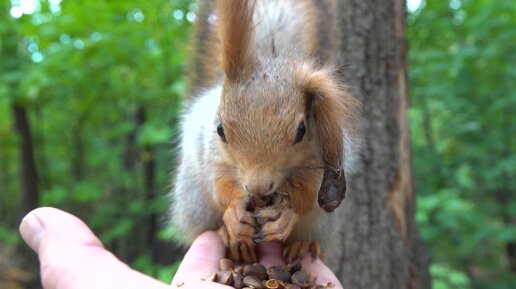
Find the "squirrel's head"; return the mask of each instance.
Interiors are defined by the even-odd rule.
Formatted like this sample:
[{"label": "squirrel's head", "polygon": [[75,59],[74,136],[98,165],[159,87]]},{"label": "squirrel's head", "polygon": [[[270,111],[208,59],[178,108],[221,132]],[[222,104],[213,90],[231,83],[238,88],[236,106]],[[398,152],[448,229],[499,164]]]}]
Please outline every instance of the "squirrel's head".
[{"label": "squirrel's head", "polygon": [[215,127],[219,140],[219,147],[224,163],[234,169],[234,174],[247,192],[258,195],[266,195],[272,193],[290,176],[302,174],[303,170],[310,170],[328,168],[341,168],[343,161],[345,131],[352,130],[354,99],[347,94],[345,87],[337,81],[336,71],[327,67],[318,67],[309,61],[290,57],[278,57],[264,61],[256,60],[253,71],[246,77],[226,78],[223,86],[217,122]]},{"label": "squirrel's head", "polygon": [[340,82],[334,67],[316,65],[313,60],[292,56],[279,56],[263,59],[254,54],[251,36],[252,28],[252,1],[232,1],[218,1],[219,26],[222,48],[221,65],[225,75],[217,121],[214,128],[217,134],[223,164],[232,170],[234,175],[245,190],[252,194],[265,195],[272,193],[290,177],[308,169],[341,169],[343,162],[345,135],[352,130],[354,119],[353,112],[357,105],[356,99],[347,94],[346,87]]}]

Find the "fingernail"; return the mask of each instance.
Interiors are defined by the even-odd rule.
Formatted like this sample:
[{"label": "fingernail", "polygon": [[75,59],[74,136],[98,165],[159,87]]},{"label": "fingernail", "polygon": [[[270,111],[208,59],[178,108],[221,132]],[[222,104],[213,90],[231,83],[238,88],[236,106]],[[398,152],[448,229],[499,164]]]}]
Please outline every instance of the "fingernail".
[{"label": "fingernail", "polygon": [[23,238],[28,245],[36,252],[38,252],[44,230],[44,229],[39,220],[34,214],[31,213],[24,217],[20,225],[20,232]]}]

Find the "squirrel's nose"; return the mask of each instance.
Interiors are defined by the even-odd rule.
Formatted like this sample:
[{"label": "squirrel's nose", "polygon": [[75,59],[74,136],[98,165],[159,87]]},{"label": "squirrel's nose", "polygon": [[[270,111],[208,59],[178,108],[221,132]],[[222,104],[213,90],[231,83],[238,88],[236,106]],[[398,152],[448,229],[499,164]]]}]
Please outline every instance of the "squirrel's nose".
[{"label": "squirrel's nose", "polygon": [[248,193],[259,196],[260,195],[264,196],[268,195],[273,192],[274,184],[273,180],[272,182],[249,183],[244,185],[245,188]]}]

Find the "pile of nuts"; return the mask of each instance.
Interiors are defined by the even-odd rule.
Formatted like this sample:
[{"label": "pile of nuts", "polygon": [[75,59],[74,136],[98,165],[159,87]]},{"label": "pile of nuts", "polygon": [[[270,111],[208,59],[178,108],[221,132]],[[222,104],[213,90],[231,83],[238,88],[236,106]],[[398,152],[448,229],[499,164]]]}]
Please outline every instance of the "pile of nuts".
[{"label": "pile of nuts", "polygon": [[262,265],[258,263],[235,266],[232,260],[224,258],[220,260],[220,271],[205,279],[205,280],[219,283],[225,285],[232,286],[236,289],[319,289],[332,288],[335,286],[333,283],[317,284],[317,277],[313,277],[309,274],[301,270],[302,265],[298,262],[292,263],[286,266],[274,266],[267,269]]}]

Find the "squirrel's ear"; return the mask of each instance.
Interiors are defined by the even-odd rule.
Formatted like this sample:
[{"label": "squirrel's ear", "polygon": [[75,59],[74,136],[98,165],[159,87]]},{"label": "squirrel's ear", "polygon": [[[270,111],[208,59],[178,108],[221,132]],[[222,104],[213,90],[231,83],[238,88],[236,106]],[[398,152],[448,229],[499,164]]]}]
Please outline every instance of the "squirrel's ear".
[{"label": "squirrel's ear", "polygon": [[323,154],[323,160],[325,165],[331,168],[337,169],[342,166],[343,162],[344,146],[345,137],[348,137],[354,129],[355,121],[355,113],[359,105],[358,101],[347,92],[347,88],[338,78],[336,70],[330,67],[319,69],[305,66],[303,76],[302,83],[306,98],[307,110],[313,118],[313,120],[317,128],[318,137]]},{"label": "squirrel's ear", "polygon": [[255,0],[217,0],[217,9],[219,34],[222,44],[221,66],[226,75],[229,80],[240,80],[248,78],[252,73],[255,63],[255,59],[252,48],[253,14],[255,4]]},{"label": "squirrel's ear", "polygon": [[336,70],[332,68],[327,68],[317,69],[312,65],[308,66],[304,65],[298,71],[298,76],[305,92],[307,106],[307,110],[313,118],[317,130],[319,145],[322,151],[322,155],[325,169],[323,183],[319,192],[319,205],[329,213],[339,206],[344,196],[346,185],[343,168],[345,139],[351,135],[354,127],[355,117],[355,112],[359,105],[358,101],[347,92],[347,87],[339,81]]}]

